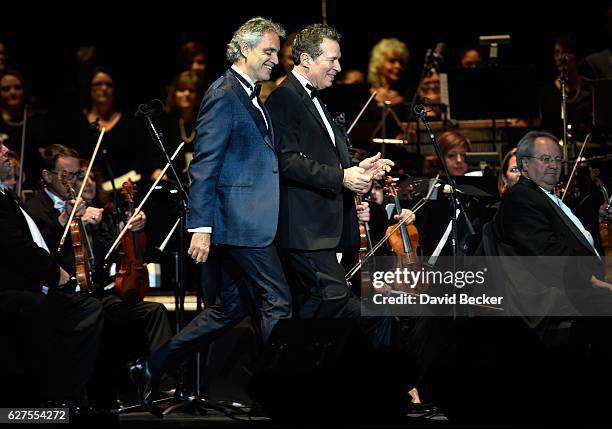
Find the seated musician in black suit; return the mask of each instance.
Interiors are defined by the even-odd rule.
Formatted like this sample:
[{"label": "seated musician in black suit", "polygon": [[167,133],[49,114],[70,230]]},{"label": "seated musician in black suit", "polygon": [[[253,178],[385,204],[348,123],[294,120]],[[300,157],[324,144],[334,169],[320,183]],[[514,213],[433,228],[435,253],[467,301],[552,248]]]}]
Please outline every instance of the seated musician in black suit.
[{"label": "seated musician in black suit", "polygon": [[9,395],[1,401],[5,405],[37,405],[46,401],[52,401],[57,404],[70,402],[70,405],[80,405],[84,398],[84,388],[93,371],[103,324],[102,307],[99,301],[85,294],[76,294],[60,288],[69,284],[70,275],[60,267],[49,251],[49,247],[28,211],[14,193],[3,184],[11,168],[6,155],[6,149],[0,142],[0,247],[0,270],[2,277],[0,292],[0,324],[14,335],[18,346],[16,351],[26,372],[27,396],[21,397],[13,395],[10,384],[2,383],[3,394]]},{"label": "seated musician in black suit", "polygon": [[[87,235],[83,240],[90,240],[93,257],[93,275],[90,286],[101,300],[105,315],[105,330],[99,359],[100,363],[94,375],[91,395],[99,408],[112,408],[116,386],[116,374],[123,370],[127,362],[158,347],[172,336],[164,306],[160,303],[144,302],[139,299],[123,301],[113,293],[102,292],[112,282],[104,265],[104,257],[117,235],[117,229],[114,225],[110,211],[95,207],[92,203],[95,196],[88,188],[91,201],[82,201],[75,215],[80,217]],[[64,145],[52,145],[42,151],[42,177],[45,187],[39,194],[27,203],[35,222],[41,230],[43,236],[63,268],[74,275],[77,262],[72,246],[71,237],[67,237],[66,242],[58,252],[59,243],[70,212],[65,201],[68,197],[67,184],[77,192],[84,177],[85,170],[81,166],[77,151]],[[146,216],[142,212],[135,219],[132,225],[132,231],[138,231],[145,227]],[[95,180],[87,187],[95,189]]]}]

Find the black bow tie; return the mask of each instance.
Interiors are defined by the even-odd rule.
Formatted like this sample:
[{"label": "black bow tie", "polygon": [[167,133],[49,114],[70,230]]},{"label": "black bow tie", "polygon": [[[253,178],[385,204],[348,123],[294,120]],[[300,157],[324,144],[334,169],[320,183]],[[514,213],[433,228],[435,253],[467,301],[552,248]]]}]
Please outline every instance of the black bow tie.
[{"label": "black bow tie", "polygon": [[306,84],[306,88],[311,91],[310,94],[311,99],[317,98],[321,99],[320,98],[319,90],[309,84]]},{"label": "black bow tie", "polygon": [[251,94],[250,95],[250,99],[252,99],[259,96],[261,89],[262,85],[258,83],[257,83],[252,90]]},{"label": "black bow tie", "polygon": [[250,91],[250,99],[252,99],[259,96],[261,89],[261,84],[255,84],[255,86],[251,85],[244,77],[234,70],[235,69],[230,68],[230,70],[238,80],[246,86]]}]

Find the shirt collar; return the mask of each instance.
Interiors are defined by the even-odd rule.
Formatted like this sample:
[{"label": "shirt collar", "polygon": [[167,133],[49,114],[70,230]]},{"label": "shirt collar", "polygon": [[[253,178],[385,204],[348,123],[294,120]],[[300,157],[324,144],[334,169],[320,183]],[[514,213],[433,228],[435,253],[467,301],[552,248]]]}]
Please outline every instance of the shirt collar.
[{"label": "shirt collar", "polygon": [[232,64],[231,68],[237,73],[245,79],[251,86],[250,88],[245,85],[244,84],[244,83],[239,80],[240,83],[247,93],[249,95],[251,94],[252,90],[255,86],[255,83],[253,83],[252,79],[240,69],[237,65],[233,64]]},{"label": "shirt collar", "polygon": [[59,197],[50,191],[45,186],[44,191],[51,199],[54,204],[55,207],[56,203],[64,203],[64,200],[63,200]]},{"label": "shirt collar", "polygon": [[311,96],[311,92],[306,86],[307,84],[313,86],[309,80],[295,70],[290,71],[298,80],[307,92],[309,96]]}]

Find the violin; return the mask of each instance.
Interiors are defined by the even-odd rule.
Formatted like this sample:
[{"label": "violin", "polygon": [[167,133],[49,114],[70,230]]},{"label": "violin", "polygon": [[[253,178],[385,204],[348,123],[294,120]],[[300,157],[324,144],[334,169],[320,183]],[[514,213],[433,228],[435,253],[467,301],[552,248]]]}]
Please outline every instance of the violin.
[{"label": "violin", "polygon": [[[86,229],[80,217],[73,217],[70,223],[69,231],[70,231],[74,256],[75,262],[75,275],[77,284],[82,291],[93,289],[94,274],[94,255],[90,239]],[[70,199],[76,199],[75,193],[73,189],[70,185],[66,177],[66,172],[62,171],[60,175],[60,180],[66,189]]]},{"label": "violin", "polygon": [[[387,242],[390,248],[397,256],[404,256],[408,258],[409,262],[415,262],[414,249],[418,247],[419,241],[419,235],[418,230],[413,224],[407,225],[403,224],[400,228],[390,235]],[[387,176],[385,179],[385,194],[394,198],[395,209],[398,215],[401,213],[401,207],[398,195],[397,185],[393,182],[393,178]],[[395,225],[391,225],[387,230],[387,234],[391,231]]]},{"label": "violin", "polygon": [[[386,229],[386,237],[388,235],[387,244],[391,251],[395,254],[397,261],[398,269],[406,268],[410,270],[416,270],[420,269],[419,263],[414,251],[418,246],[419,242],[419,236],[417,228],[413,224],[407,225],[403,223],[398,230],[395,223]],[[401,207],[397,188],[392,177],[387,176],[385,179],[385,193],[389,196],[393,197],[396,211],[398,215],[401,214]],[[397,284],[392,288],[397,289],[402,289],[403,285]]]},{"label": "violin", "polygon": [[[358,256],[359,260],[362,260],[365,255],[372,246],[369,223],[367,222],[359,222],[360,246]],[[362,202],[361,197],[358,195],[354,196],[355,203],[358,207]]]},{"label": "violin", "polygon": [[[125,299],[134,300],[141,300],[149,293],[149,280],[147,267],[143,260],[143,251],[146,247],[146,236],[143,230],[125,233],[121,240],[121,248],[118,253],[121,259],[120,267],[116,274],[115,281],[115,289],[118,296]],[[135,186],[129,178],[122,186],[121,194],[124,198],[128,206],[128,217],[130,217],[134,211],[134,204]]]}]

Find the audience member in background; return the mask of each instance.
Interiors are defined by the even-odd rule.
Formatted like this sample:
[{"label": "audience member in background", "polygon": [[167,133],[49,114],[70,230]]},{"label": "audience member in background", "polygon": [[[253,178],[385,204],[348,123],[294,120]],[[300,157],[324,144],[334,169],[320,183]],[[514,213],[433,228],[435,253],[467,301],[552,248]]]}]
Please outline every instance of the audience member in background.
[{"label": "audience member in background", "polygon": [[406,100],[406,91],[405,82],[403,81],[405,68],[409,58],[409,51],[405,43],[397,39],[392,38],[390,39],[382,39],[371,49],[368,69],[368,81],[371,85],[371,92],[377,91],[375,99],[378,103],[389,102],[391,106],[397,106]]},{"label": "audience member in background", "polygon": [[23,177],[29,180],[24,186],[34,187],[34,179],[40,166],[39,161],[38,148],[46,146],[46,142],[51,137],[46,113],[34,109],[34,100],[27,81],[23,75],[18,71],[10,69],[4,69],[0,74],[0,139],[6,147],[18,154],[21,154],[22,135],[24,120],[24,108],[28,107],[26,126],[26,133],[23,165],[26,171],[32,173]]},{"label": "audience member in background", "polygon": [[565,85],[567,97],[567,123],[572,126],[570,134],[582,140],[592,127],[592,80],[579,75],[578,64],[579,42],[575,35],[568,35],[556,39],[554,46],[554,61],[558,75],[541,90],[541,128],[556,135],[563,135],[563,122],[561,118],[561,103],[562,99],[561,86],[561,76],[565,75],[567,79]]},{"label": "audience member in background", "polygon": [[[381,147],[372,147],[370,141],[374,138],[403,138],[402,122],[408,119],[410,112],[406,103],[409,99],[405,82],[405,67],[409,58],[409,51],[405,43],[395,38],[387,38],[379,41],[371,50],[369,62],[367,79],[371,86],[370,93],[376,92],[375,98],[366,111],[362,119],[364,128],[369,126],[368,151],[375,154]],[[385,155],[394,160],[398,168],[403,171],[408,168],[410,162],[405,150],[394,145],[386,145]],[[357,130],[356,136],[361,132]],[[383,112],[385,117],[383,122]]]},{"label": "audience member in background", "polygon": [[517,182],[521,175],[520,170],[517,165],[516,156],[516,148],[512,148],[505,156],[502,161],[498,176],[498,187],[499,195],[502,199],[507,191]]},{"label": "audience member in background", "polygon": [[350,68],[343,71],[337,81],[338,84],[347,84],[345,85],[354,84],[365,84],[365,77],[364,73],[360,70],[354,68]]},{"label": "audience member in background", "polygon": [[431,106],[426,108],[426,114],[431,119],[440,119],[443,111],[441,104],[441,96],[440,75],[437,70],[431,69],[424,77],[419,89],[419,102]]},{"label": "audience member in background", "polygon": [[448,131],[441,134],[437,140],[444,155],[446,166],[450,175],[455,177],[458,176],[462,176],[466,174],[469,166],[466,162],[466,153],[471,150],[471,143],[468,138],[457,132],[452,131]]},{"label": "audience member in background", "polygon": [[279,69],[280,75],[275,79],[275,83],[278,85],[283,81],[287,74],[293,69],[294,63],[292,55],[292,45],[295,38],[298,32],[293,32],[288,34],[283,43],[280,50],[279,55],[279,63],[281,67]]},{"label": "audience member in background", "polygon": [[207,80],[207,69],[208,65],[207,60],[207,56],[203,46],[199,41],[189,41],[182,45],[177,56],[176,67],[177,74],[186,71],[191,71],[198,79],[202,87],[207,88],[209,83]]},{"label": "audience member in background", "polygon": [[462,68],[477,68],[482,67],[483,63],[483,57],[479,48],[475,46],[465,46],[460,52],[460,56],[459,63]]},{"label": "audience member in background", "polygon": [[[197,113],[204,91],[201,80],[191,71],[183,71],[173,79],[168,91],[164,109],[164,114],[159,120],[168,152],[172,154],[182,141],[186,145],[178,156],[175,166],[184,184],[188,183],[187,169],[194,150],[194,142],[196,135],[195,122]],[[158,147],[153,147],[147,152],[151,154],[147,169],[151,180],[155,180],[167,162]]]},{"label": "audience member in background", "polygon": [[94,68],[89,80],[89,87],[84,95],[83,109],[72,117],[66,133],[72,133],[69,141],[86,160],[91,157],[99,136],[98,127],[105,130],[101,149],[97,156],[96,163],[104,175],[104,180],[110,180],[110,174],[104,163],[102,150],[106,151],[106,158],[113,171],[114,177],[118,178],[129,174],[133,181],[137,181],[142,170],[142,164],[145,151],[150,149],[144,145],[146,129],[143,119],[125,113],[127,108],[123,94],[112,70],[107,67],[99,66]]}]

